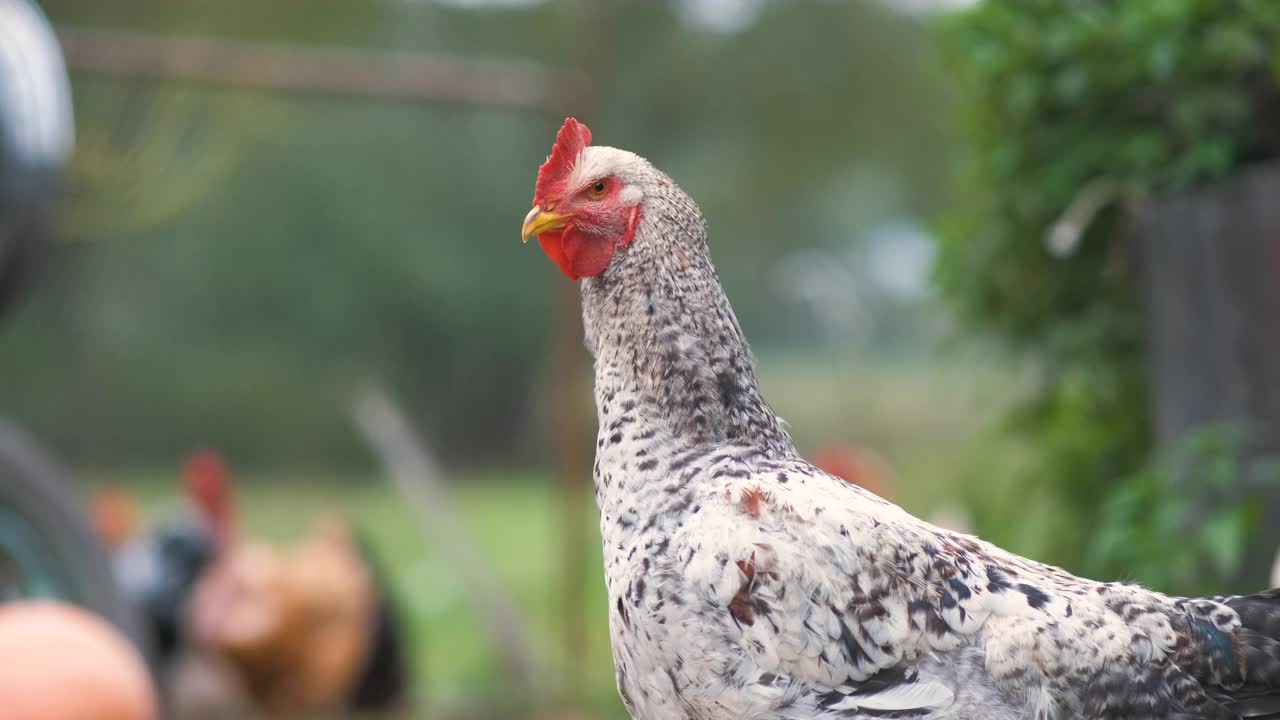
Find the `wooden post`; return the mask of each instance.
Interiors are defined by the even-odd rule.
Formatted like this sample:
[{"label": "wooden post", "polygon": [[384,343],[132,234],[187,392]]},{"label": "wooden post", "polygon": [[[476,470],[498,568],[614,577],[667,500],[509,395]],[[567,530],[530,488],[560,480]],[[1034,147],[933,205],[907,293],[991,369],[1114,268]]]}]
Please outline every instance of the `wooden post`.
[{"label": "wooden post", "polygon": [[564,695],[573,703],[581,698],[584,657],[587,649],[585,630],[590,616],[585,594],[589,555],[585,543],[589,526],[592,470],[591,450],[594,426],[586,404],[590,386],[584,383],[587,365],[582,340],[581,314],[576,283],[565,283],[554,291],[557,316],[553,330],[553,361],[551,419],[556,434],[555,455],[559,493],[559,529],[561,548],[560,622],[567,663],[564,669]]},{"label": "wooden post", "polygon": [[[1211,424],[1242,422],[1251,434],[1242,455],[1243,467],[1259,472],[1261,464],[1280,460],[1280,162],[1254,168],[1227,182],[1157,200],[1143,210],[1137,228],[1147,319],[1152,392],[1157,438],[1163,444],[1174,443],[1191,431]],[[1266,491],[1263,530],[1249,550],[1241,581],[1255,587],[1263,584],[1280,541],[1280,489]]]},{"label": "wooden post", "polygon": [[[564,690],[567,698],[576,703],[582,697],[585,656],[587,650],[586,619],[592,609],[586,607],[587,549],[584,543],[592,514],[590,508],[594,442],[589,385],[583,382],[589,375],[589,367],[583,343],[579,283],[561,282],[555,291],[556,318],[553,330],[553,395],[550,420],[557,433],[556,460],[560,488],[561,532],[563,573],[561,618],[567,661]],[[599,105],[600,91],[611,69],[609,48],[617,18],[617,8],[613,3],[596,5],[582,2],[573,5],[580,13],[577,62],[581,67],[581,81],[566,104],[565,113],[589,123]]]}]

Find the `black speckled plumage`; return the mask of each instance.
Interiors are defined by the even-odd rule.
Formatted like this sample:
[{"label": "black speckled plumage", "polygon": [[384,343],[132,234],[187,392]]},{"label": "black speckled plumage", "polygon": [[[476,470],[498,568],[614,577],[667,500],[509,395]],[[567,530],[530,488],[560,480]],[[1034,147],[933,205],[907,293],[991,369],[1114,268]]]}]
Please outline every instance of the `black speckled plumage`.
[{"label": "black speckled plumage", "polygon": [[822,720],[896,717],[935,720],[1069,720],[1227,720],[1280,717],[1280,590],[1246,597],[1172,598],[1131,584],[1094,582],[925,523],[878,497],[822,472],[799,457],[782,422],[767,405],[754,375],[754,361],[710,260],[705,225],[697,206],[675,183],[639,156],[613,148],[589,146],[576,157],[566,191],[602,176],[621,183],[643,218],[632,241],[619,245],[603,273],[581,280],[586,344],[595,357],[595,393],[600,426],[595,469],[614,655],[620,694],[637,720]]}]

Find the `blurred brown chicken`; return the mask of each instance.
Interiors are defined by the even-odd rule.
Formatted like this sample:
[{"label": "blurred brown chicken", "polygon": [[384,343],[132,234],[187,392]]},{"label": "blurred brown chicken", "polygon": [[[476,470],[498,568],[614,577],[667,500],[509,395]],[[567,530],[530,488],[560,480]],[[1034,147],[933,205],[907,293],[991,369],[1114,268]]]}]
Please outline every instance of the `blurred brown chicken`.
[{"label": "blurred brown chicken", "polygon": [[288,713],[342,708],[348,701],[372,648],[377,592],[367,567],[344,522],[328,516],[316,521],[308,537],[294,546],[276,547],[253,541],[235,542],[198,582],[192,599],[191,620],[198,643],[227,659],[252,694],[270,710]]},{"label": "blurred brown chicken", "polygon": [[884,499],[894,500],[890,471],[885,462],[872,452],[847,443],[831,443],[820,449],[815,455],[813,464],[825,472],[871,492]]},{"label": "blurred brown chicken", "polygon": [[249,539],[238,525],[235,485],[224,460],[213,450],[197,450],[183,459],[181,480],[182,500],[166,510],[153,526],[142,528],[138,506],[125,490],[107,490],[93,497],[90,514],[103,542],[114,550],[118,580],[141,614],[148,620],[153,652],[172,715],[183,718],[243,718],[254,704],[288,715],[342,709],[373,710],[392,708],[403,698],[407,681],[400,628],[387,581],[379,575],[372,549],[359,544],[343,521],[335,517],[318,518],[307,537],[293,546],[275,546]]},{"label": "blurred brown chicken", "polygon": [[[892,470],[880,456],[871,451],[850,444],[832,443],[823,447],[815,454],[814,465],[823,471],[863,488],[885,499],[896,502]],[[967,534],[972,532],[969,514],[962,505],[945,505],[936,509],[927,517],[931,523],[953,531]]]}]

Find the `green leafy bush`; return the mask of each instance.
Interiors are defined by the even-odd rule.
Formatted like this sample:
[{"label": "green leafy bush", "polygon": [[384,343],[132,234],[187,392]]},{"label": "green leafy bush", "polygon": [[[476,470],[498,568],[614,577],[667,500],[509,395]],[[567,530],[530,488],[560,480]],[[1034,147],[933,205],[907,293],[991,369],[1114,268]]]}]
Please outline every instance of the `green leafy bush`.
[{"label": "green leafy bush", "polygon": [[[1088,573],[1108,577],[1127,577],[1140,567],[1144,583],[1197,595],[1218,594],[1237,580],[1250,535],[1257,531],[1262,520],[1261,505],[1247,501],[1250,494],[1264,488],[1275,488],[1280,468],[1270,463],[1248,463],[1242,459],[1242,450],[1248,445],[1248,430],[1238,425],[1210,426],[1188,435],[1179,443],[1159,453],[1150,466],[1116,484],[1098,509],[1098,524],[1088,543],[1083,565]],[[1193,535],[1199,542],[1187,542]]]},{"label": "green leafy bush", "polygon": [[[1103,180],[1142,194],[1168,192],[1225,176],[1244,165],[1280,156],[1280,4],[1271,0],[1156,0],[1148,3],[1101,0],[986,0],[972,9],[944,18],[941,33],[947,68],[955,83],[969,144],[958,207],[946,224],[938,274],[942,290],[968,325],[1001,338],[1036,359],[1043,371],[1031,399],[1010,418],[1010,426],[1027,436],[1038,454],[1028,481],[1052,485],[1071,521],[1061,523],[1050,560],[1077,569],[1098,569],[1096,552],[1117,554],[1121,544],[1089,539],[1138,493],[1153,492],[1145,483],[1160,475],[1153,464],[1142,320],[1120,212],[1104,211],[1089,226],[1077,251],[1062,259],[1047,250],[1045,236],[1084,188]],[[1138,579],[1185,587],[1185,577],[1162,574],[1152,559],[1142,568],[1137,557],[1130,558]]]}]

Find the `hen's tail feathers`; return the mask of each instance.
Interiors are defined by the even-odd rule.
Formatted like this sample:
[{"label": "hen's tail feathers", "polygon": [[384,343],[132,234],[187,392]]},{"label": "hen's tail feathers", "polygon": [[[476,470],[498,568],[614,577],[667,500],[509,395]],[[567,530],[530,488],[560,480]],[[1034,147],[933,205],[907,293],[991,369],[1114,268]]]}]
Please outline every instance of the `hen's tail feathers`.
[{"label": "hen's tail feathers", "polygon": [[1244,682],[1238,690],[1227,691],[1227,705],[1239,715],[1250,720],[1280,720],[1280,587],[1263,593],[1229,599],[1225,603],[1239,614],[1242,627],[1236,633],[1235,652]]},{"label": "hen's tail feathers", "polygon": [[348,699],[351,708],[359,711],[376,710],[381,711],[394,709],[402,705],[408,694],[411,673],[407,643],[407,632],[400,606],[396,599],[387,573],[373,546],[363,534],[357,534],[357,543],[378,592],[378,600],[369,653],[364,667]]}]

